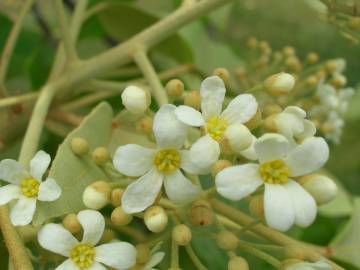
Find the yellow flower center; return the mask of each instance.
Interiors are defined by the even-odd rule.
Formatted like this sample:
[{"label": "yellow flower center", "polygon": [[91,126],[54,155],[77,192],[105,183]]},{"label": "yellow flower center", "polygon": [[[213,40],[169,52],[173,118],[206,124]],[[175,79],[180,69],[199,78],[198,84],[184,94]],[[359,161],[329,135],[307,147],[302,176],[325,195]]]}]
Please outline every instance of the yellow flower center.
[{"label": "yellow flower center", "polygon": [[30,198],[34,197],[38,197],[37,196],[39,192],[39,187],[40,183],[35,179],[31,178],[27,179],[23,179],[20,184],[23,195]]},{"label": "yellow flower center", "polygon": [[79,244],[72,249],[70,253],[70,257],[73,262],[81,269],[86,269],[90,267],[94,262],[95,256],[95,250],[91,245],[83,244]]},{"label": "yellow flower center", "polygon": [[284,184],[288,182],[288,177],[290,173],[289,169],[283,160],[275,160],[270,162],[264,163],[260,165],[260,174],[264,182],[271,184]]},{"label": "yellow flower center", "polygon": [[226,120],[219,117],[212,117],[212,118],[208,120],[205,128],[207,133],[215,140],[219,142],[228,125],[227,121]]},{"label": "yellow flower center", "polygon": [[159,171],[165,173],[169,173],[174,171],[180,167],[181,159],[179,152],[175,149],[163,149],[159,151],[158,151],[156,155],[155,154],[154,163],[155,165]]}]

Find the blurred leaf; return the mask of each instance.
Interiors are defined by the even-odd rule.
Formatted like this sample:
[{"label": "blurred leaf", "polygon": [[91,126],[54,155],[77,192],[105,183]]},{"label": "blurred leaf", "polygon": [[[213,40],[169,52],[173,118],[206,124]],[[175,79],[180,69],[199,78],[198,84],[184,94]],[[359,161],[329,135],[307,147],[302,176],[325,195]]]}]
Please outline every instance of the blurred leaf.
[{"label": "blurred leaf", "polygon": [[230,3],[216,10],[208,15],[208,18],[210,22],[213,26],[215,26],[218,31],[225,31],[228,26],[230,19],[230,15],[234,5],[233,3]]},{"label": "blurred leaf", "polygon": [[70,143],[73,137],[82,137],[88,141],[91,151],[97,147],[107,145],[111,129],[112,117],[113,116],[111,107],[106,103],[101,103],[87,116],[79,127],[70,133],[60,146],[50,169],[49,176],[55,179],[62,189],[62,195],[57,201],[51,202],[39,202],[33,222],[35,226],[42,224],[46,219],[63,215],[67,213],[75,213],[86,207],[82,203],[82,193],[86,186],[95,181],[100,180],[106,180],[107,178],[103,172],[92,160],[90,156],[78,157],[72,152]]}]

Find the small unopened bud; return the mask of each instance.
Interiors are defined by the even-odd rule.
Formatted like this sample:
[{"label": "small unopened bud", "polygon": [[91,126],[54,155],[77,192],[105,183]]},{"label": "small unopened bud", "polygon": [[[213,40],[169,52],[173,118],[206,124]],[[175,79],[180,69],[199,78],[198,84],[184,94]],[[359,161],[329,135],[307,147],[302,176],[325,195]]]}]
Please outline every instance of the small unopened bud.
[{"label": "small unopened bud", "polygon": [[292,75],[287,73],[281,72],[282,73],[275,74],[267,78],[264,82],[264,86],[267,91],[272,95],[277,96],[288,94],[294,87],[295,83],[295,79]]},{"label": "small unopened bud", "polygon": [[319,55],[317,54],[318,53],[312,52],[308,54],[306,58],[306,62],[309,64],[316,64],[314,63],[318,62],[319,58]]},{"label": "small unopened bud", "polygon": [[108,243],[115,239],[116,237],[116,235],[114,231],[110,229],[105,229],[103,234],[99,242],[102,244],[104,243]]},{"label": "small unopened bud", "polygon": [[231,258],[228,263],[228,270],[249,270],[249,266],[247,261],[243,258],[238,256],[234,256],[236,257]]},{"label": "small unopened bud", "polygon": [[125,88],[121,96],[123,105],[124,105],[126,109],[132,113],[137,114],[142,114],[147,110],[149,106],[151,101],[151,97],[149,92],[148,91],[132,85]]},{"label": "small unopened bud", "polygon": [[325,78],[326,74],[325,70],[322,69],[318,71],[315,75],[318,80],[319,81]]},{"label": "small unopened bud", "polygon": [[266,131],[271,132],[277,132],[277,127],[276,122],[275,120],[278,114],[273,114],[271,115],[266,118],[265,119],[263,125],[264,123],[264,129],[265,127]]},{"label": "small unopened bud", "polygon": [[192,234],[190,228],[187,226],[183,224],[179,224],[174,227],[172,233],[172,237],[176,244],[181,246],[185,246],[186,245],[190,242],[192,238]]},{"label": "small unopened bud", "polygon": [[111,191],[111,201],[112,205],[116,207],[121,205],[121,200],[124,190],[119,188],[116,188]]},{"label": "small unopened bud", "polygon": [[343,59],[331,59],[333,60],[328,60],[325,64],[325,70],[329,73],[331,74],[335,72],[339,72],[343,70],[345,66],[345,63]]},{"label": "small unopened bud", "polygon": [[95,149],[92,155],[92,158],[96,164],[102,166],[100,165],[105,165],[111,159],[109,151],[104,147],[99,147]]},{"label": "small unopened bud", "polygon": [[294,48],[290,46],[287,46],[283,48],[283,54],[287,57],[289,57],[295,55],[295,50]]},{"label": "small unopened bud", "polygon": [[214,217],[214,213],[212,209],[210,204],[207,201],[203,200],[197,200],[192,206],[189,213],[189,219],[190,223],[194,226],[203,226],[201,227],[209,226],[213,223]]},{"label": "small unopened bud", "polygon": [[89,149],[89,146],[88,141],[83,138],[79,137],[76,137],[71,140],[71,148],[74,153],[79,156],[82,156],[88,153]]},{"label": "small unopened bud", "polygon": [[318,78],[314,75],[309,76],[306,80],[306,84],[310,87],[312,87],[312,88],[316,86],[318,82]]},{"label": "small unopened bud", "polygon": [[228,70],[225,68],[217,68],[213,71],[213,75],[215,75],[219,77],[223,80],[224,84],[228,84],[230,79],[230,75]]},{"label": "small unopened bud", "polygon": [[282,60],[283,58],[283,54],[281,52],[277,51],[275,53],[274,51],[273,58],[276,62],[277,60],[277,62]]},{"label": "small unopened bud", "polygon": [[274,114],[278,114],[278,113],[282,112],[282,109],[280,105],[273,103],[272,104],[268,104],[264,107],[263,112],[264,116],[266,116],[266,117]]},{"label": "small unopened bud", "polygon": [[111,220],[114,225],[119,226],[123,226],[127,225],[132,221],[133,217],[133,216],[128,214],[125,212],[124,211],[121,206],[119,206],[115,208],[111,214]]},{"label": "small unopened bud", "polygon": [[66,229],[73,234],[79,233],[82,229],[82,227],[77,218],[77,215],[73,213],[72,213],[65,216],[62,222],[65,229]]},{"label": "small unopened bud", "polygon": [[264,55],[268,55],[270,54],[272,50],[268,42],[266,41],[260,41],[258,45],[260,52]]},{"label": "small unopened bud", "polygon": [[184,84],[181,80],[177,79],[172,79],[167,83],[165,87],[167,92],[168,96],[173,98],[177,98],[181,97],[184,91]]},{"label": "small unopened bud", "polygon": [[144,216],[144,221],[146,226],[149,230],[153,232],[158,233],[164,230],[166,227],[168,223],[168,218],[167,214],[163,208],[159,206],[152,206],[145,211]]},{"label": "small unopened bud", "polygon": [[251,198],[249,204],[249,211],[252,216],[262,220],[264,219],[264,199],[263,195],[257,195],[252,197]]},{"label": "small unopened bud", "polygon": [[201,101],[200,92],[195,90],[196,91],[193,91],[186,93],[184,100],[184,105],[190,106],[196,110],[200,110],[201,105]]},{"label": "small unopened bud", "polygon": [[136,125],[136,129],[141,132],[145,134],[151,134],[153,129],[153,120],[152,118],[148,116],[145,116],[139,120]]},{"label": "small unopened bud", "polygon": [[302,66],[300,60],[295,56],[290,56],[292,57],[288,57],[285,62],[286,67],[290,69],[291,71],[295,72],[299,72],[301,70]]},{"label": "small unopened bud", "polygon": [[216,241],[218,246],[222,249],[226,251],[230,251],[236,249],[239,243],[239,240],[236,235],[231,232],[227,231],[222,231],[216,235]]},{"label": "small unopened bud", "polygon": [[211,175],[215,178],[216,175],[220,172],[226,168],[227,168],[233,165],[232,164],[229,160],[219,160],[215,162],[211,169]]},{"label": "small unopened bud", "polygon": [[257,39],[254,37],[250,37],[246,42],[246,43],[249,48],[250,49],[255,50],[258,44],[258,43]]},{"label": "small unopened bud", "polygon": [[248,128],[244,125],[240,124],[233,124],[228,127],[225,132],[224,135],[228,140],[231,147],[233,151],[238,153],[246,149],[251,145],[252,141],[253,140],[252,135]]},{"label": "small unopened bud", "polygon": [[311,174],[300,179],[300,182],[306,191],[308,191],[313,197],[316,201],[318,205],[321,205],[327,203],[331,201],[336,197],[338,192],[338,188],[334,181],[328,177],[324,175],[316,174]]},{"label": "small unopened bud", "polygon": [[247,74],[246,70],[242,67],[238,67],[237,69],[236,67],[235,73],[236,77],[239,81],[243,81],[244,79],[245,77],[246,79]]},{"label": "small unopened bud", "polygon": [[305,254],[303,248],[293,245],[291,246],[285,246],[284,249],[284,257],[291,259],[291,258],[294,259],[304,260],[305,258]]},{"label": "small unopened bud", "polygon": [[111,188],[109,184],[105,181],[97,181],[86,187],[83,193],[83,197],[82,197],[84,205],[89,208],[92,209],[98,210],[102,208],[109,203],[110,199]]},{"label": "small unopened bud", "polygon": [[151,252],[150,247],[146,244],[139,244],[137,245],[136,246],[137,253],[136,262],[139,264],[144,264],[148,262],[151,256]]},{"label": "small unopened bud", "polygon": [[256,128],[261,124],[262,120],[262,113],[260,109],[258,108],[255,114],[249,121],[245,123],[245,126],[250,130],[252,130]]},{"label": "small unopened bud", "polygon": [[343,75],[339,73],[337,75],[336,73],[330,81],[330,84],[337,88],[341,88],[345,86],[347,82],[347,78]]},{"label": "small unopened bud", "polygon": [[352,17],[352,19],[351,17],[347,23],[347,25],[350,29],[355,30],[355,31],[360,29],[360,17]]}]

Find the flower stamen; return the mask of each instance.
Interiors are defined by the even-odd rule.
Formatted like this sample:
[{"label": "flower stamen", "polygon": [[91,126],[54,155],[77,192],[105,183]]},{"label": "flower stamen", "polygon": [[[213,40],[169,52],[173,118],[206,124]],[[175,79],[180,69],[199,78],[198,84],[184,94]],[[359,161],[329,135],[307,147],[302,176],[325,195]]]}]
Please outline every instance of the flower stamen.
[{"label": "flower stamen", "polygon": [[159,151],[158,151],[156,155],[155,154],[154,163],[155,165],[159,171],[165,173],[169,173],[174,171],[180,167],[181,159],[179,152],[175,149],[163,149]]},{"label": "flower stamen", "polygon": [[288,167],[283,160],[276,160],[268,162],[267,162],[260,165],[260,174],[263,181],[270,184],[284,184],[288,182],[288,179],[290,172]]},{"label": "flower stamen", "polygon": [[72,249],[70,253],[70,257],[73,262],[81,269],[86,269],[88,268],[94,263],[95,259],[95,250],[91,245],[85,244],[79,244]]},{"label": "flower stamen", "polygon": [[32,198],[37,196],[39,192],[39,187],[40,183],[36,179],[30,178],[28,179],[23,179],[20,184],[22,193],[27,197]]},{"label": "flower stamen", "polygon": [[225,119],[218,117],[212,117],[212,118],[208,120],[205,128],[206,132],[215,140],[219,142],[228,125],[227,121]]}]

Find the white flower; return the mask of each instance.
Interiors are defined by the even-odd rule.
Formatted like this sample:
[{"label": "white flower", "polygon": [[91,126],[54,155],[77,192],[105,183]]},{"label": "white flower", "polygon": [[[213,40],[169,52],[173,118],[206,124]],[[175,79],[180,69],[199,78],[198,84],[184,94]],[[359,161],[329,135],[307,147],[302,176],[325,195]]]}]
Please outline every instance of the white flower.
[{"label": "white flower", "polygon": [[[218,159],[220,152],[219,142],[226,134],[226,129],[232,125],[241,125],[247,122],[256,114],[258,106],[255,97],[249,94],[243,94],[239,95],[232,100],[224,111],[222,111],[222,106],[224,99],[226,90],[223,80],[216,76],[212,76],[207,78],[202,82],[200,91],[201,97],[201,113],[190,107],[182,105],[176,108],[175,113],[180,121],[190,126],[203,127],[206,133],[207,134],[193,144],[190,150],[191,156],[194,162],[199,165],[210,160],[214,163]],[[201,149],[208,149],[208,158],[198,159],[193,154]],[[232,138],[228,138],[230,145],[238,145],[238,142],[231,142]]]},{"label": "white flower", "polygon": [[265,184],[264,201],[265,220],[269,226],[282,231],[288,230],[294,223],[302,227],[309,226],[314,220],[316,216],[316,203],[312,196],[300,185],[295,181],[290,178],[306,175],[322,167],[328,158],[329,152],[328,146],[323,138],[317,137],[306,138],[301,144],[294,148],[290,148],[289,143],[285,137],[279,134],[273,134],[269,133],[262,136],[255,143],[254,148],[260,163],[261,164],[247,164],[229,167],[220,172],[216,177],[216,185],[218,193],[227,198],[233,200],[239,200],[251,194],[261,185]]},{"label": "white flower", "polygon": [[344,120],[340,117],[338,113],[334,111],[331,111],[322,126],[324,128],[322,128],[325,138],[335,143],[336,144],[340,143],[340,141],[342,133],[343,128],[345,124]]},{"label": "white flower", "polygon": [[96,246],[103,234],[105,226],[105,221],[100,212],[93,210],[85,210],[78,213],[77,218],[83,229],[83,240],[80,242],[68,231],[61,225],[52,223],[47,224],[41,228],[38,234],[38,241],[43,248],[63,256],[69,258],[54,270],[102,270],[106,269],[103,264],[118,270],[123,270],[128,269],[134,265],[136,261],[136,250],[134,246],[126,242],[113,242]]},{"label": "white flower", "polygon": [[144,266],[141,270],[158,270],[155,268],[153,268],[157,265],[162,261],[165,255],[165,253],[163,252],[157,252],[153,254],[152,254],[150,259],[149,260]]},{"label": "white flower", "polygon": [[286,267],[285,270],[331,270],[333,269],[331,265],[324,260],[323,259],[313,263],[307,262],[303,262],[292,265],[290,267]]},{"label": "white flower", "polygon": [[305,118],[307,113],[302,109],[296,106],[288,106],[280,113],[274,119],[278,132],[286,137],[292,146],[296,145],[296,140],[303,140],[309,137],[314,136],[316,132],[316,128],[313,122]]},{"label": "white flower", "polygon": [[[153,131],[156,139],[157,149],[150,149],[134,144],[129,144],[118,148],[115,153],[113,163],[116,169],[123,174],[128,176],[141,177],[127,187],[122,197],[122,208],[127,213],[134,213],[142,211],[151,205],[155,200],[164,182],[166,193],[170,200],[176,203],[182,203],[196,197],[199,191],[199,187],[195,185],[182,174],[181,169],[191,174],[201,174],[208,171],[212,163],[212,159],[207,159],[213,150],[199,147],[191,153],[187,150],[181,150],[187,135],[187,126],[178,120],[174,114],[175,106],[170,104],[166,104],[161,107],[154,117]],[[200,164],[193,162],[192,158],[195,160],[202,160]]]},{"label": "white flower", "polygon": [[21,226],[29,224],[31,222],[36,209],[36,204],[37,200],[42,201],[53,201],[58,199],[61,194],[61,189],[57,184],[54,179],[48,178],[42,182],[42,179],[50,163],[51,159],[49,155],[43,151],[38,151],[30,162],[30,170],[28,173],[19,162],[11,159],[5,159],[0,162],[0,180],[3,180],[11,184],[1,187],[0,188],[0,205],[4,205],[16,198],[19,201],[11,208],[10,215],[12,224],[16,226]]}]

